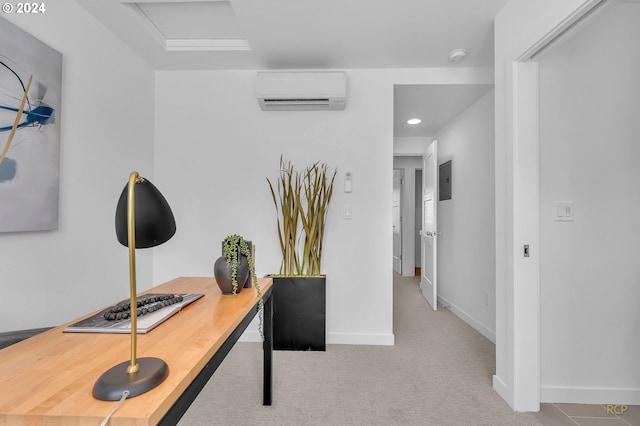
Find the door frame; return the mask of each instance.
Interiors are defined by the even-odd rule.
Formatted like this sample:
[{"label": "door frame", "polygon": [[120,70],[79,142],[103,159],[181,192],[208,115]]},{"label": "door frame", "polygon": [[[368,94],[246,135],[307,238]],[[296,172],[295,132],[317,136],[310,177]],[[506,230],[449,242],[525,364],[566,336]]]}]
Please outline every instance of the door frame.
[{"label": "door frame", "polygon": [[[398,202],[398,212],[399,216],[398,223],[399,230],[398,234],[399,242],[399,248],[400,252],[398,261],[399,267],[399,271],[396,271],[396,255],[395,251],[396,247],[395,235],[396,233],[394,228],[393,255],[393,271],[403,276],[404,266],[403,268],[404,256],[405,254],[403,248],[404,241],[403,234],[405,232],[404,227],[404,194],[405,168],[394,168],[394,181],[393,188],[394,194],[396,189],[396,173],[397,171],[400,180],[399,185]],[[395,205],[396,201],[392,199],[392,210]],[[392,214],[393,221],[395,222],[395,219]]]},{"label": "door frame", "polygon": [[[421,225],[422,217],[421,219],[422,207],[421,203],[422,195],[422,188],[423,170],[415,168],[413,176],[414,180],[413,196],[414,200],[414,211],[412,235],[413,235],[413,246],[414,250],[413,257],[413,266],[414,276],[420,276],[422,272],[421,267],[422,252],[420,234]],[[420,214],[417,213],[419,209]]]},{"label": "door frame", "polygon": [[[539,224],[538,99],[538,65],[530,60],[534,55],[606,0],[578,0],[561,4],[548,0],[536,8],[547,13],[546,22],[538,21],[528,16],[526,23],[495,19],[498,27],[506,22],[512,27],[497,30],[495,62],[496,86],[496,169],[495,174],[496,200],[496,373],[493,378],[493,388],[516,411],[540,411],[540,345]],[[513,7],[501,11],[510,17],[522,18]],[[523,35],[514,37],[510,45],[501,38],[516,33]],[[529,257],[524,257],[524,245],[528,245]]]}]

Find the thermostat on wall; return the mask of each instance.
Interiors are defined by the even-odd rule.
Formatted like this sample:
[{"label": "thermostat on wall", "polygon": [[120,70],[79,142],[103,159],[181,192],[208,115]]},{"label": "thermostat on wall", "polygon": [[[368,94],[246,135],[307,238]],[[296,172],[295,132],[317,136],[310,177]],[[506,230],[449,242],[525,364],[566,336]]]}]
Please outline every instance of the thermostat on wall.
[{"label": "thermostat on wall", "polygon": [[352,172],[348,171],[346,171],[344,177],[344,192],[347,193],[351,193],[352,191]]}]

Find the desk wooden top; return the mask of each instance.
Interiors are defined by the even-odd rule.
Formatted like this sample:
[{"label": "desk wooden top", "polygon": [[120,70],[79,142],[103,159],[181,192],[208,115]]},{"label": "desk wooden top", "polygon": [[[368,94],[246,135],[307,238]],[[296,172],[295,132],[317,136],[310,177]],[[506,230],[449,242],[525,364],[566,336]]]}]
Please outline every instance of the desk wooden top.
[{"label": "desk wooden top", "polygon": [[[99,425],[118,401],[100,401],[92,397],[93,384],[107,369],[130,359],[130,335],[123,334],[63,333],[65,327],[79,320],[75,320],[8,347],[0,351],[0,425]],[[169,366],[169,376],[162,384],[146,393],[127,400],[112,417],[108,425],[155,425],[164,415],[258,301],[255,289],[244,288],[237,296],[222,295],[213,277],[181,277],[146,291],[158,293],[201,293],[205,296],[194,302],[147,334],[137,334],[137,356],[162,358]],[[264,295],[272,284],[271,278],[260,278],[259,283]]]}]

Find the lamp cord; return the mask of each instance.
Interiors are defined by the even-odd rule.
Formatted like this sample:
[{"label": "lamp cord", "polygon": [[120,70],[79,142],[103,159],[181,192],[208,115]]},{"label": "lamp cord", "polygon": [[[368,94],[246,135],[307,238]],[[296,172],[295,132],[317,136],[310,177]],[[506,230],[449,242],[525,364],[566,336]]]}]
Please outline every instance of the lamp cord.
[{"label": "lamp cord", "polygon": [[123,405],[125,400],[128,396],[130,391],[126,390],[125,390],[121,398],[118,403],[108,414],[104,419],[101,424],[101,426],[106,426],[108,423],[113,414]]}]

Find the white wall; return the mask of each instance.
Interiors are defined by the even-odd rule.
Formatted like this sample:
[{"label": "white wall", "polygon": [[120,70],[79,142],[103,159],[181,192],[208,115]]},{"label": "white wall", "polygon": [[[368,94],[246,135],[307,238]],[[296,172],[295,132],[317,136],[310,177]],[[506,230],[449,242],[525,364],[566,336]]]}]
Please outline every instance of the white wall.
[{"label": "white wall", "polygon": [[[0,332],[59,325],[128,296],[128,250],[117,242],[114,227],[114,217],[117,200],[132,170],[153,178],[153,133],[154,75],[152,70],[85,11],[72,0],[60,0],[47,4],[46,13],[41,15],[2,15],[9,20],[63,54],[62,108],[57,118],[61,125],[59,230],[49,232],[7,233],[0,235],[0,288],[6,299],[0,312]],[[138,260],[139,283],[141,290],[151,285],[151,252],[139,251]]]},{"label": "white wall", "polygon": [[494,198],[494,91],[490,90],[482,97],[437,133],[435,137],[438,141],[438,165],[452,160],[452,199],[438,202],[438,222],[441,235],[438,239],[438,297],[441,303],[490,340],[495,342],[495,243]]},{"label": "white wall", "polygon": [[433,138],[431,137],[395,137],[394,142],[393,151],[395,156],[414,156],[416,155],[421,156],[425,151],[428,144]]},{"label": "white wall", "polygon": [[[640,342],[637,338],[640,291],[640,264],[638,258],[640,195],[640,146],[637,136],[640,132],[640,83],[636,77],[640,65],[640,3],[617,4],[604,10],[551,46],[539,57],[540,95],[540,174],[541,400],[551,402],[640,404],[640,370],[636,367],[640,354]],[[556,222],[556,201],[572,201],[574,205],[574,222]]]},{"label": "white wall", "polygon": [[[219,254],[219,242],[229,233],[240,233],[257,243],[256,268],[259,275],[277,272],[280,262],[277,240],[275,211],[265,178],[277,177],[279,156],[283,153],[299,167],[318,159],[338,168],[339,172],[328,220],[323,271],[327,274],[327,343],[393,344],[392,303],[392,227],[391,208],[393,156],[393,84],[468,84],[493,82],[491,69],[440,69],[400,70],[348,70],[348,97],[346,111],[292,112],[265,112],[259,109],[254,92],[255,71],[228,71],[158,72],[156,96],[156,180],[175,209],[178,231],[172,242],[156,249],[155,279],[164,280],[180,275],[211,275],[214,260]],[[353,193],[343,193],[343,173],[347,170],[353,171]],[[344,204],[352,204],[353,220],[341,219]]]},{"label": "white wall", "polygon": [[[162,280],[181,275],[211,275],[213,262],[220,254],[220,241],[228,234],[239,233],[256,243],[256,271],[259,276],[279,272],[281,257],[277,240],[276,213],[266,179],[277,179],[281,154],[300,168],[319,160],[339,170],[328,215],[323,260],[323,271],[327,276],[327,343],[364,343],[393,344],[391,278],[392,104],[389,88],[376,82],[374,73],[350,70],[348,103],[346,111],[322,111],[264,112],[259,107],[254,92],[255,71],[212,72],[159,72],[157,78],[156,162],[158,182],[166,189],[166,196],[175,207],[178,230],[173,244],[157,254],[156,277]],[[348,169],[353,175],[353,193],[343,192],[344,174]],[[341,217],[344,204],[351,204],[353,218],[347,221]],[[379,108],[367,107],[377,103]]]}]

